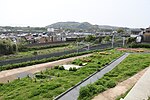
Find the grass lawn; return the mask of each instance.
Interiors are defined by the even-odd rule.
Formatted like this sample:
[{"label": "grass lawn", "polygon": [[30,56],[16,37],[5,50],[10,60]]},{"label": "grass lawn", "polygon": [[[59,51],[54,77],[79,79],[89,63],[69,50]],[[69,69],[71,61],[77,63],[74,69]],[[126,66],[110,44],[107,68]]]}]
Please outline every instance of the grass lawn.
[{"label": "grass lawn", "polygon": [[137,73],[143,69],[149,66],[150,66],[150,54],[130,54],[127,58],[111,71],[103,76],[103,77],[94,83],[81,88],[80,91],[80,95],[78,99],[81,100],[89,100],[91,99],[96,95],[106,90],[107,89],[111,88],[115,86],[116,86],[116,84],[125,80]]},{"label": "grass lawn", "polygon": [[84,63],[86,63],[88,64],[81,68],[76,71],[70,71],[59,69],[54,69],[56,68],[50,69],[48,69],[42,72],[38,73],[37,73],[35,78],[31,78],[27,77],[22,79],[18,79],[12,82],[5,84],[1,84],[0,87],[0,100],[4,100],[6,99],[13,100],[11,99],[20,100],[25,100],[29,99],[34,100],[51,100],[55,97],[73,86],[96,71],[97,71],[97,69],[104,67],[104,65],[108,63],[121,55],[122,53],[118,51],[110,50],[106,52],[99,52],[93,53],[93,55],[89,57],[86,57],[81,59],[77,59],[71,63],[81,65]]}]

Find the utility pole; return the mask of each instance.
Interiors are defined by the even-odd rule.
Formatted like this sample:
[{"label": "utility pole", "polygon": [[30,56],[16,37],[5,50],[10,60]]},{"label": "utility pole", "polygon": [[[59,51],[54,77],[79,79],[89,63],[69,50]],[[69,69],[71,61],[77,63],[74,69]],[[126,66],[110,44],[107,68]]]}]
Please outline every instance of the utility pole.
[{"label": "utility pole", "polygon": [[114,48],[114,34],[113,32],[112,41],[112,48]]},{"label": "utility pole", "polygon": [[88,43],[88,51],[90,49],[90,45]]},{"label": "utility pole", "polygon": [[79,47],[79,43],[77,41],[77,54],[79,52],[78,47]]},{"label": "utility pole", "polygon": [[123,37],[123,48],[125,45],[125,37]]}]

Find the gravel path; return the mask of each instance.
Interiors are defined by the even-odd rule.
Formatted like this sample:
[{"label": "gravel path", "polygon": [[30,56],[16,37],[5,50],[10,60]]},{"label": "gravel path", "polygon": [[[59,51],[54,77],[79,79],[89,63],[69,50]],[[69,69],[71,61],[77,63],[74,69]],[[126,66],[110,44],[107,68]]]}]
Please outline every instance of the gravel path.
[{"label": "gravel path", "polygon": [[14,69],[2,71],[0,73],[0,83],[5,83],[9,81],[7,80],[11,81],[17,79],[18,77],[22,78],[27,76],[28,75],[32,76],[34,73],[39,72],[46,69],[47,68],[51,68],[51,67],[59,65],[68,63],[76,59],[86,57],[91,55],[93,54],[87,54],[85,55],[74,57],[64,59],[51,62],[40,64],[29,66],[21,68]]},{"label": "gravel path", "polygon": [[97,96],[96,96],[91,100],[114,100],[119,96],[122,94],[123,94],[131,88],[132,88],[133,84],[134,86],[135,84],[142,76],[147,70],[148,68],[145,69],[139,72],[130,78],[120,83],[116,86],[113,88],[107,90],[101,93]]}]

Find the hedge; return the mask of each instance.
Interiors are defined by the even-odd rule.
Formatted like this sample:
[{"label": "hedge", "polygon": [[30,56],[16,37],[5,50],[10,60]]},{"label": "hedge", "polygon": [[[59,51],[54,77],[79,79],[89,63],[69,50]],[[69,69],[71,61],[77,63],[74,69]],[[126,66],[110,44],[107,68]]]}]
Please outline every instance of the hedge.
[{"label": "hedge", "polygon": [[150,44],[140,44],[132,43],[134,44],[130,44],[129,47],[132,48],[150,48]]}]

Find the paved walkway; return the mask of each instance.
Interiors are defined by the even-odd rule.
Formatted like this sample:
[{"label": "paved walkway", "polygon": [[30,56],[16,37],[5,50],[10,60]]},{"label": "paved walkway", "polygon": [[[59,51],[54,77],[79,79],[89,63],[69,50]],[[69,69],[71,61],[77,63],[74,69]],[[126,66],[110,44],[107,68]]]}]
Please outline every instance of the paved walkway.
[{"label": "paved walkway", "polygon": [[58,99],[59,100],[77,100],[78,96],[79,96],[79,92],[80,88],[87,85],[91,83],[93,83],[102,77],[103,77],[103,75],[107,73],[117,66],[117,65],[125,59],[129,54],[130,53],[127,53],[121,57],[109,65],[105,68],[101,70],[101,71],[97,73],[93,76],[88,79],[79,85],[75,88],[70,91]]},{"label": "paved walkway", "polygon": [[46,69],[47,68],[51,68],[51,67],[59,65],[68,63],[76,59],[86,57],[91,55],[93,54],[87,54],[85,55],[74,57],[64,59],[51,62],[40,64],[29,66],[26,67],[13,69],[9,70],[1,71],[0,74],[0,83],[5,83],[9,81],[7,80],[11,81],[17,79],[18,77],[20,78],[27,77],[25,76],[30,75],[32,77],[34,73],[39,72]]},{"label": "paved walkway", "polygon": [[150,68],[149,68],[140,79],[130,91],[127,95],[124,100],[148,100],[148,97],[150,97]]}]

